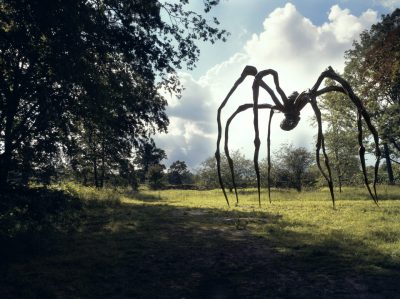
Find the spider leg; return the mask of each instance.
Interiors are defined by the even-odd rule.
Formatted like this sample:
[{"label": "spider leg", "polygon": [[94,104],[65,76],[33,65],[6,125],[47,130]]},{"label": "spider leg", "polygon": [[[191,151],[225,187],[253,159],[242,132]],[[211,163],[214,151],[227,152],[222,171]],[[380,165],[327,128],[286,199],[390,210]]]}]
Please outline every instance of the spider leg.
[{"label": "spider leg", "polygon": [[222,132],[221,117],[221,113],[223,108],[226,104],[230,97],[236,89],[244,80],[248,76],[255,76],[257,73],[257,69],[252,66],[246,66],[242,72],[241,76],[237,80],[221,104],[218,109],[217,116],[218,133],[217,142],[217,147],[215,155],[216,160],[217,164],[217,171],[219,183],[222,190],[228,206],[230,206],[223,182],[221,174],[221,164],[220,145]]},{"label": "spider leg", "polygon": [[294,104],[296,108],[296,111],[301,111],[309,102],[309,93],[305,91],[304,91],[296,98]]},{"label": "spider leg", "polygon": [[[228,144],[229,140],[229,127],[232,121],[236,116],[238,114],[252,107],[253,109],[254,105],[250,103],[249,104],[245,104],[238,107],[236,111],[231,115],[227,121],[225,128],[225,141],[224,148],[225,154],[227,158],[230,171],[236,198],[236,202],[238,205],[239,201],[238,198],[237,187],[234,172],[234,167],[232,158],[230,156],[229,148]],[[262,105],[258,105],[257,109],[272,109],[275,107],[274,106],[267,104],[260,104]]]},{"label": "spider leg", "polygon": [[363,144],[363,137],[362,122],[362,118],[361,113],[362,112],[358,111],[357,116],[358,137],[359,149],[359,154],[364,180],[366,187],[370,195],[373,199],[375,203],[375,204],[379,205],[378,204],[376,196],[376,190],[374,190],[375,192],[375,196],[373,195],[369,185],[369,181],[367,175],[365,159],[365,148]]},{"label": "spider leg", "polygon": [[[327,92],[332,91],[337,91],[346,94],[357,108],[358,113],[364,120],[369,130],[373,136],[374,141],[375,145],[375,152],[376,160],[374,168],[374,177],[373,186],[374,194],[370,191],[369,184],[366,183],[369,181],[364,179],[371,197],[377,205],[378,199],[376,186],[381,155],[381,152],[379,146],[379,137],[376,129],[373,125],[371,121],[370,115],[366,111],[362,102],[354,93],[349,83],[337,74],[335,72],[330,66],[327,70],[322,73],[313,87],[310,92],[316,95],[320,95]],[[342,86],[330,86],[325,88],[318,91],[319,86],[325,78],[329,78],[339,83]],[[365,149],[363,153],[360,152],[360,156],[361,164],[365,163],[364,153]],[[367,176],[366,170],[362,166],[364,178],[368,177]],[[363,133],[359,129],[363,127],[358,126],[359,134]],[[360,148],[361,151],[361,145],[359,140]]]},{"label": "spider leg", "polygon": [[258,115],[258,109],[256,108],[258,104],[259,90],[259,84],[255,83],[253,85],[253,104],[254,102],[253,111],[253,122],[255,133],[254,145],[255,145],[254,157],[253,158],[256,175],[257,181],[257,185],[258,195],[259,205],[261,208],[260,181],[260,176],[258,159],[260,146],[261,144],[259,136]]},{"label": "spider leg", "polygon": [[[317,119],[318,127],[318,131],[316,149],[316,159],[317,165],[321,173],[324,177],[328,183],[329,188],[333,205],[333,208],[335,208],[335,199],[333,189],[333,184],[330,166],[329,163],[329,159],[326,153],[326,151],[324,142],[324,138],[322,130],[322,127],[321,112],[316,102],[316,98],[312,96],[311,100],[311,104]],[[322,167],[321,168],[320,159],[320,152],[321,146],[323,152],[325,164],[328,174],[326,174]]]},{"label": "spider leg", "polygon": [[283,110],[284,106],[281,104],[273,91],[262,79],[264,77],[268,75],[273,75],[275,85],[277,90],[281,96],[284,102],[288,102],[288,99],[279,85],[279,81],[277,72],[271,69],[267,69],[259,72],[255,77],[252,88],[253,90],[253,120],[255,135],[254,143],[255,147],[254,156],[253,160],[257,179],[257,186],[259,205],[261,208],[261,193],[259,164],[258,161],[260,146],[261,144],[259,136],[258,111],[257,107],[258,105],[259,91],[260,87],[266,90],[270,95],[276,105],[278,110]]},{"label": "spider leg", "polygon": [[253,104],[246,104],[239,106],[239,107],[231,116],[227,121],[225,128],[225,144],[224,148],[225,154],[227,158],[231,175],[236,198],[236,203],[238,204],[239,202],[236,183],[235,179],[233,161],[231,157],[230,156],[228,144],[229,138],[229,128],[230,124],[234,118],[237,114],[250,108],[253,108]]},{"label": "spider leg", "polygon": [[268,192],[269,200],[271,204],[271,186],[270,188],[271,183],[270,176],[271,167],[270,150],[270,143],[271,127],[271,123],[274,112],[273,108],[272,110],[271,108],[270,113],[268,125],[267,145],[267,157],[268,167],[267,176]]}]

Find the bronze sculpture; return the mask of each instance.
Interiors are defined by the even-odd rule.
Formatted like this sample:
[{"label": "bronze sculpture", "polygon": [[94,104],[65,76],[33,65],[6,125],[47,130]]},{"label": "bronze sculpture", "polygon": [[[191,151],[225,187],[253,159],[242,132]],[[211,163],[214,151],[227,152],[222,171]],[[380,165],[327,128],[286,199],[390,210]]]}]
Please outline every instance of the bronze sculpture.
[{"label": "bronze sculpture", "polygon": [[[285,118],[280,125],[281,129],[289,131],[295,128],[300,120],[300,111],[309,103],[310,103],[317,119],[318,131],[316,149],[316,160],[318,168],[326,180],[328,184],[333,205],[335,208],[335,201],[331,171],[329,163],[329,159],[325,149],[324,137],[322,127],[321,113],[317,103],[317,97],[329,92],[340,92],[348,96],[351,101],[357,108],[357,121],[359,150],[359,154],[365,185],[373,201],[377,204],[378,200],[376,189],[377,176],[381,153],[379,146],[379,140],[377,131],[371,122],[371,119],[362,102],[354,93],[348,82],[340,76],[330,67],[321,74],[312,88],[299,94],[296,91],[287,97],[279,85],[279,79],[276,71],[269,69],[258,72],[254,66],[246,66],[241,75],[237,80],[219,107],[217,117],[218,130],[217,147],[215,155],[217,163],[217,169],[219,182],[228,206],[230,205],[225,189],[221,174],[221,165],[220,144],[222,135],[221,114],[222,110],[235,90],[244,80],[248,76],[254,76],[252,88],[253,90],[253,103],[249,103],[239,106],[235,112],[228,118],[225,128],[225,138],[224,151],[227,158],[237,201],[238,204],[238,196],[234,173],[234,165],[229,153],[228,140],[229,142],[229,126],[236,115],[248,109],[252,108],[253,112],[255,139],[254,165],[257,179],[257,185],[259,205],[261,206],[260,183],[260,174],[258,160],[260,145],[258,122],[258,109],[270,109],[270,115],[268,125],[267,146],[268,174],[268,195],[271,202],[270,177],[270,167],[271,169],[270,152],[271,120],[275,111],[282,112]],[[363,144],[363,135],[362,120],[363,118],[374,139],[376,160],[374,171],[373,192],[370,188],[366,170],[365,155],[365,148]],[[275,105],[258,103],[260,87],[267,91]],[[263,81],[263,77],[272,75],[277,92],[278,92],[281,98],[281,102],[273,90]],[[324,79],[328,78],[340,84],[338,85],[332,85],[319,89]],[[320,151],[322,147],[326,171],[321,167],[320,158]]]}]

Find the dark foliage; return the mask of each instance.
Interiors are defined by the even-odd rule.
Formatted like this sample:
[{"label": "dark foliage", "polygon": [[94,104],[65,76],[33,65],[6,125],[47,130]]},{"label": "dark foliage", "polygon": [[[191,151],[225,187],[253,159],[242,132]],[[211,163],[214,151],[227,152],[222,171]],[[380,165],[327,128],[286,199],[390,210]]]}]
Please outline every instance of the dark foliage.
[{"label": "dark foliage", "polygon": [[398,163],[400,156],[400,121],[400,9],[395,9],[391,14],[383,15],[381,21],[373,25],[370,30],[364,31],[360,36],[360,41],[355,41],[352,48],[346,52],[346,62],[345,75],[355,87],[364,100],[365,105],[373,112],[372,117],[377,126],[383,148],[383,155],[385,159],[387,172],[388,182],[394,184],[396,174],[393,172],[392,165],[393,160]]},{"label": "dark foliage", "polygon": [[188,184],[193,183],[193,176],[188,169],[186,164],[185,161],[183,161],[177,160],[170,165],[167,175],[168,183],[172,185],[176,185],[180,186],[184,184]]},{"label": "dark foliage", "polygon": [[311,171],[310,168],[314,161],[312,154],[306,149],[302,147],[295,148],[293,145],[284,145],[278,154],[277,165],[275,166],[276,178],[276,187],[281,188],[294,188],[298,191],[301,191],[304,186],[313,186],[316,180]]},{"label": "dark foliage", "polygon": [[[226,32],[215,27],[219,22],[215,19],[210,22],[196,12],[186,10],[187,1],[176,2],[115,0],[98,1],[26,0],[5,0],[0,3],[0,185],[5,187],[12,172],[23,174],[20,182],[25,182],[41,168],[45,168],[44,182],[51,175],[56,163],[42,162],[63,155],[68,157],[76,176],[85,177],[86,171],[91,173],[93,184],[99,187],[103,185],[107,175],[116,171],[121,160],[128,158],[133,148],[156,132],[167,130],[168,119],[165,113],[166,101],[159,92],[160,88],[179,93],[181,89],[176,71],[182,67],[193,68],[199,56],[198,40],[215,42],[226,37]],[[205,12],[209,11],[218,1],[204,0]]]},{"label": "dark foliage", "polygon": [[73,231],[80,223],[80,214],[82,210],[82,202],[76,198],[68,195],[61,191],[49,190],[41,188],[33,189],[16,187],[3,190],[0,196],[0,244],[0,254],[4,260],[11,259],[17,257],[21,254],[25,256],[42,251],[51,250],[47,247],[51,240],[53,235]]},{"label": "dark foliage", "polygon": [[164,185],[164,174],[165,166],[161,164],[152,164],[151,167],[150,165],[146,174],[146,178],[148,182],[151,189],[156,190],[161,189]]},{"label": "dark foliage", "polygon": [[151,167],[155,165],[159,165],[163,170],[166,167],[160,162],[167,158],[165,151],[157,147],[152,139],[147,142],[142,142],[138,147],[134,161],[138,167],[138,171],[137,171],[140,182],[144,183]]}]

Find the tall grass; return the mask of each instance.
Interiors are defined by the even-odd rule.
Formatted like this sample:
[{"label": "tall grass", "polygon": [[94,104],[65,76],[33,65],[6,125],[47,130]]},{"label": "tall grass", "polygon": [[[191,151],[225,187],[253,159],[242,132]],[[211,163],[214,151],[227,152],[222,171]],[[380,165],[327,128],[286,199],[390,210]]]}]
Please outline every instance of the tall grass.
[{"label": "tall grass", "polygon": [[52,188],[60,189],[72,196],[78,198],[87,205],[107,206],[118,205],[120,204],[121,195],[124,189],[112,188],[98,188],[87,186],[83,186],[79,184],[71,182],[66,182]]}]

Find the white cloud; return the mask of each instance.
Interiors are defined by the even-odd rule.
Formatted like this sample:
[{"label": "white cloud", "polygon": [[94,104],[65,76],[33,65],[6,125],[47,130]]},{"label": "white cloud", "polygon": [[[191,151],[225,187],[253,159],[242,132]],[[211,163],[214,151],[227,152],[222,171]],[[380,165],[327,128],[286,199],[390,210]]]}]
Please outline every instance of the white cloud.
[{"label": "white cloud", "polygon": [[212,150],[215,146],[215,138],[200,128],[196,122],[184,120],[179,118],[171,117],[170,121],[171,121],[172,130],[166,135],[159,135],[156,140],[157,146],[164,149],[168,157],[168,164],[169,164],[177,160],[185,161],[188,166],[193,168],[198,165],[204,160],[211,155]]},{"label": "white cloud", "polygon": [[214,138],[213,132],[215,131],[212,120],[212,115],[215,113],[213,97],[208,86],[203,85],[197,82],[188,74],[181,74],[181,81],[185,89],[182,94],[182,98],[178,100],[175,96],[169,96],[169,107],[166,109],[170,119],[169,133],[158,135],[156,139],[157,146],[164,149],[168,157],[168,164],[178,160],[184,160],[188,166],[193,167],[204,161],[204,153],[209,153],[209,149],[213,148]]},{"label": "white cloud", "polygon": [[320,26],[316,26],[308,19],[300,14],[292,4],[288,3],[282,8],[277,9],[268,16],[264,22],[264,31],[258,35],[253,35],[252,39],[245,44],[245,51],[251,58],[251,62],[263,67],[276,69],[280,74],[283,84],[287,80],[297,89],[303,89],[309,87],[323,69],[330,65],[338,70],[342,70],[344,66],[344,61],[343,57],[344,51],[350,48],[353,40],[357,39],[362,30],[368,28],[377,21],[377,13],[370,10],[365,11],[360,17],[353,16],[348,9],[342,9],[336,5],[332,7],[328,15],[328,20]]},{"label": "white cloud", "polygon": [[393,10],[400,7],[400,0],[378,0],[379,3],[383,6],[391,10]]},{"label": "white cloud", "polygon": [[351,15],[349,9],[341,9],[338,5],[334,5],[331,9],[328,18],[330,22],[323,25],[321,29],[321,35],[332,32],[338,43],[344,43],[346,44],[353,41],[354,37],[358,35],[365,28],[370,26],[376,21],[377,17],[377,13],[371,10],[368,10],[365,12],[358,18],[353,15]]},{"label": "white cloud", "polygon": [[[192,168],[215,152],[216,136],[216,114],[218,107],[227,93],[241,73],[245,65],[255,65],[259,70],[272,68],[279,72],[281,86],[288,95],[295,90],[299,91],[312,87],[321,72],[329,65],[341,72],[344,66],[344,51],[351,48],[353,40],[358,38],[359,34],[377,21],[377,13],[369,9],[357,17],[351,14],[350,10],[334,5],[327,14],[327,21],[319,27],[299,13],[293,4],[288,3],[283,7],[275,9],[263,22],[263,31],[259,34],[254,34],[245,44],[242,51],[237,53],[225,61],[213,67],[197,81],[187,74],[182,76],[182,82],[186,88],[180,101],[173,100],[168,112],[171,117],[170,134],[158,137],[158,141],[167,152],[170,163],[176,159],[185,160]],[[306,118],[313,113],[309,107],[302,111],[302,120],[297,128],[289,133],[279,129],[280,115],[274,118],[272,141],[275,149],[283,142],[291,142],[298,146],[311,147],[315,133],[315,128],[311,128]],[[251,157],[253,148],[252,112],[248,111],[237,117],[231,126],[230,145],[232,149],[238,148]],[[252,101],[251,77],[241,85],[232,97],[223,112],[224,122],[238,106]],[[265,140],[268,113],[263,112],[260,115],[260,133]],[[260,102],[271,102],[265,92],[260,94]],[[273,81],[267,77],[266,82],[273,88]]]},{"label": "white cloud", "polygon": [[210,92],[208,87],[201,84],[197,82],[188,74],[182,73],[180,77],[184,90],[182,94],[182,98],[178,100],[174,99],[173,98],[167,109],[168,115],[178,117],[184,119],[198,121],[206,121],[209,115],[210,111],[210,105],[213,101],[211,92]]}]

